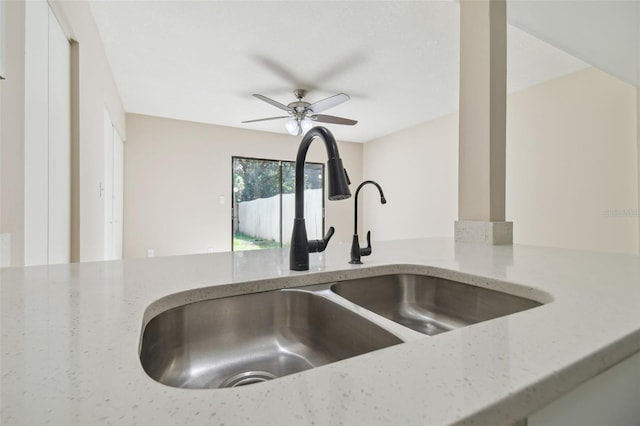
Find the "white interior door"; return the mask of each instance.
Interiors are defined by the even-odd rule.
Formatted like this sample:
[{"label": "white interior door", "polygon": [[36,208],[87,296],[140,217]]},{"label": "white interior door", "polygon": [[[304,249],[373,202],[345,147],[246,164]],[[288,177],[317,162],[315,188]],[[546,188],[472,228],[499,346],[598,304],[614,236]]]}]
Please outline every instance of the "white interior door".
[{"label": "white interior door", "polygon": [[113,259],[122,259],[123,251],[123,227],[124,173],[124,142],[114,127],[113,134],[113,223]]},{"label": "white interior door", "polygon": [[6,78],[5,69],[5,51],[6,47],[3,40],[6,40],[5,31],[5,2],[0,0],[0,38],[2,41],[0,44],[0,79]]},{"label": "white interior door", "polygon": [[71,100],[70,73],[70,44],[51,10],[49,10],[49,130],[49,191],[48,202],[49,206],[48,224],[48,260],[50,264],[66,263],[70,262],[71,206],[71,167],[70,124],[71,120],[70,111]]},{"label": "white interior door", "polygon": [[44,264],[48,264],[48,156],[49,152],[48,139],[48,83],[48,45],[49,7],[45,1],[25,1],[25,123],[24,136],[25,140],[24,213],[24,260],[26,266]]},{"label": "white interior door", "polygon": [[69,262],[70,256],[70,84],[70,44],[46,1],[34,0],[25,3],[25,184],[24,219],[25,265],[32,265]]},{"label": "white interior door", "polygon": [[103,192],[104,224],[104,260],[112,260],[113,252],[113,126],[108,112],[105,109],[104,114],[104,176],[102,186]]},{"label": "white interior door", "polygon": [[104,227],[104,260],[114,260],[122,258],[123,231],[123,189],[124,185],[123,144],[122,140],[112,123],[109,113],[105,109],[104,116],[104,175],[103,184],[104,216],[105,220]]}]

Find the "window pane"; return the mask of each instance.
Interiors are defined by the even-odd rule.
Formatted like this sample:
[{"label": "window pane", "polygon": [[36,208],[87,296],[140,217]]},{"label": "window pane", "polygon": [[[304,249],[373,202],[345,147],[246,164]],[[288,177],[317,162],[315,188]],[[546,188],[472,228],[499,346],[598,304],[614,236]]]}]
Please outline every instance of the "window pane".
[{"label": "window pane", "polygon": [[[309,239],[321,239],[323,235],[323,186],[324,178],[323,174],[324,168],[323,164],[305,163],[305,198],[304,202],[305,206],[305,223],[307,234]],[[291,236],[295,211],[295,163],[291,162],[283,162],[283,198],[282,202],[283,214],[282,213],[283,245],[285,247],[290,245]]]},{"label": "window pane", "polygon": [[233,224],[233,250],[247,250],[280,247],[280,168],[279,161],[242,158],[234,157],[232,166],[233,180],[234,217]]},{"label": "window pane", "polygon": [[[289,246],[290,242],[295,210],[295,162],[234,157],[232,163],[233,195],[233,250],[248,250]],[[305,220],[308,239],[320,239],[323,235],[323,217],[324,165],[315,163],[305,163]]]}]

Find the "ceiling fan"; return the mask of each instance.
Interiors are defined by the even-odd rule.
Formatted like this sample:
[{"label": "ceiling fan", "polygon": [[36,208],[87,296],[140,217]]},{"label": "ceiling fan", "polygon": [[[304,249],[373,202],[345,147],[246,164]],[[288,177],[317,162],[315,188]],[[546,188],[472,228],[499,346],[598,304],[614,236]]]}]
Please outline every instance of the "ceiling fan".
[{"label": "ceiling fan", "polygon": [[288,132],[293,135],[299,135],[307,131],[313,126],[313,122],[320,122],[345,125],[355,125],[358,121],[329,115],[319,114],[321,112],[345,102],[350,99],[349,94],[341,93],[332,96],[313,103],[310,103],[302,100],[308,92],[305,90],[297,89],[293,91],[297,100],[286,105],[259,94],[253,94],[253,96],[278,108],[287,112],[290,115],[243,121],[241,123],[247,123],[289,118],[285,126]]}]

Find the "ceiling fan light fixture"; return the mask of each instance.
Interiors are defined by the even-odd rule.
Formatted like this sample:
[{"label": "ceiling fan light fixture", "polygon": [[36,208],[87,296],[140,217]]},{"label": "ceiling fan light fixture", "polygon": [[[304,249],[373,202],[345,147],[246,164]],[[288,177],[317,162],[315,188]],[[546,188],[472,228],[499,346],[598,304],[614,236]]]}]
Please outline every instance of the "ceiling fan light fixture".
[{"label": "ceiling fan light fixture", "polygon": [[285,123],[285,127],[288,132],[292,135],[296,136],[300,134],[300,126],[298,122],[295,118],[291,118]]},{"label": "ceiling fan light fixture", "polygon": [[305,133],[310,130],[313,126],[313,124],[314,124],[312,120],[308,118],[304,118],[301,122],[300,125],[303,133]]}]

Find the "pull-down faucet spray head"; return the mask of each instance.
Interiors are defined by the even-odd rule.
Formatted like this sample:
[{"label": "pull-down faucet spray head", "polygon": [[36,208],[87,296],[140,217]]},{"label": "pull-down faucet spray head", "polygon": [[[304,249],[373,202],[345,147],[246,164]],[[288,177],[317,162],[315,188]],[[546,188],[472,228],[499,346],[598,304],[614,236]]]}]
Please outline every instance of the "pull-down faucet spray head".
[{"label": "pull-down faucet spray head", "polygon": [[[351,197],[351,193],[348,185],[351,183],[347,174],[346,170],[342,164],[342,160],[339,158],[330,158],[327,163],[328,179],[328,191],[329,189],[328,199],[333,201],[346,199]],[[336,148],[336,154],[337,152],[337,146]]]}]

